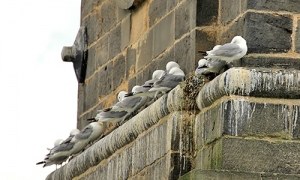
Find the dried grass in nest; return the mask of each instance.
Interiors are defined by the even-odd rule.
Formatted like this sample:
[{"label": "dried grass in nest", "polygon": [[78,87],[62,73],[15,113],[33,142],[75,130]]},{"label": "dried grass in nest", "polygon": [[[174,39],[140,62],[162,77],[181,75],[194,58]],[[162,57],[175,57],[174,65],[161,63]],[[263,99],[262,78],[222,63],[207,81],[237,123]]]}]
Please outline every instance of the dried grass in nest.
[{"label": "dried grass in nest", "polygon": [[195,101],[197,96],[199,93],[199,92],[206,83],[210,81],[211,77],[207,77],[203,75],[197,76],[196,77],[194,73],[190,73],[187,77],[185,81],[180,84],[180,85],[183,90],[183,99],[188,109],[198,109],[198,108]]}]

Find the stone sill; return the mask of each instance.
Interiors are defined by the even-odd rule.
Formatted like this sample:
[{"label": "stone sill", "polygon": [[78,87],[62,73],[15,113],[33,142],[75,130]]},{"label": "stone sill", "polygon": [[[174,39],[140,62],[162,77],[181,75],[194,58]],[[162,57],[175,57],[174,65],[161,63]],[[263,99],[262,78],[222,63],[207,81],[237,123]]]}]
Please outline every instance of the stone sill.
[{"label": "stone sill", "polygon": [[47,176],[46,180],[63,179],[71,179],[84,173],[87,169],[96,165],[113,154],[119,149],[132,142],[141,134],[160,121],[165,116],[175,111],[192,110],[187,108],[187,103],[197,103],[198,107],[200,110],[211,105],[218,99],[224,96],[236,95],[261,97],[284,98],[300,98],[300,77],[300,71],[293,70],[293,71],[284,70],[264,69],[231,68],[208,83],[201,89],[196,100],[188,100],[182,98],[184,93],[182,88],[178,86],[167,94],[160,98],[151,105],[138,114],[87,149],[68,163]]}]

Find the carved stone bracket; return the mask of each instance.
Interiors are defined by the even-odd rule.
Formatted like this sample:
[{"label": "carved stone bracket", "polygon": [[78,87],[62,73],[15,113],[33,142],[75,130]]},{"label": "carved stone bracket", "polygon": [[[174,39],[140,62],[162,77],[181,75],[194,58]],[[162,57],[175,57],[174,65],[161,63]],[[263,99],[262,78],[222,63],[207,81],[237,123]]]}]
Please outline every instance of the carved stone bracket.
[{"label": "carved stone bracket", "polygon": [[62,59],[63,61],[68,62],[73,62],[73,64],[78,83],[83,83],[85,79],[87,63],[87,38],[86,27],[82,26],[83,27],[80,27],[75,40],[73,46],[64,46],[61,53]]},{"label": "carved stone bracket", "polygon": [[129,9],[137,6],[146,0],[114,0],[119,8],[124,9]]}]

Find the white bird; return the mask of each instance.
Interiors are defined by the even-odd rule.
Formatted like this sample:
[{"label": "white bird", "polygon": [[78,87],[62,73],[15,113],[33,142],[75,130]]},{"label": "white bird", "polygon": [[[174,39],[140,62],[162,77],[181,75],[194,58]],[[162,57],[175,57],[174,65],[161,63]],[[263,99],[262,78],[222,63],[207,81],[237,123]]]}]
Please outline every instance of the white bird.
[{"label": "white bird", "polygon": [[155,93],[154,97],[155,96],[156,97],[159,92],[165,93],[176,87],[180,82],[184,81],[185,74],[184,73],[180,68],[176,67],[170,69],[169,73],[168,73],[163,76],[157,81],[153,84],[153,87],[149,90],[150,92],[154,91]]},{"label": "white bird", "polygon": [[195,74],[198,75],[202,74],[205,75],[212,74],[216,74],[216,75],[222,72],[226,67],[226,62],[222,60],[216,59],[207,59],[209,60],[204,59],[200,59],[198,62],[198,66],[196,70],[195,69]]},{"label": "white bird", "polygon": [[58,139],[56,140],[55,140],[53,148],[47,148],[47,150],[51,150],[52,149],[56,146],[60,144],[65,140],[61,139]]},{"label": "white bird", "polygon": [[93,142],[94,141],[102,135],[106,129],[106,123],[100,122],[92,122],[80,131],[80,133],[74,136],[70,142],[70,143],[74,143],[71,152],[72,155],[76,154],[83,150],[88,144]]},{"label": "white bird", "polygon": [[77,129],[72,129],[68,138],[56,146],[52,148],[48,154],[47,153],[45,160],[37,163],[36,163],[37,165],[42,164],[44,164],[43,167],[49,166],[55,164],[61,164],[68,159],[68,158],[71,154],[71,152],[70,150],[72,149],[73,143],[70,143],[70,142],[75,135],[79,133],[79,130]]},{"label": "white bird", "polygon": [[231,61],[239,59],[246,55],[247,51],[247,47],[246,40],[240,36],[236,36],[232,39],[231,43],[227,43],[221,46],[218,46],[214,49],[210,51],[207,51],[207,56],[203,57],[206,58],[210,58],[224,60],[228,63],[233,62]]},{"label": "white bird", "polygon": [[155,92],[149,92],[149,91],[152,87],[155,82],[155,81],[159,80],[159,78],[163,75],[165,71],[161,70],[155,70],[152,75],[152,79],[145,82],[144,85],[140,86],[141,87],[136,87],[135,92],[131,92],[125,95],[125,97],[127,97],[134,96],[132,97],[146,96],[153,99]]},{"label": "white bird", "polygon": [[175,67],[180,68],[179,64],[173,61],[169,61],[166,65],[166,71],[170,71],[171,69]]}]

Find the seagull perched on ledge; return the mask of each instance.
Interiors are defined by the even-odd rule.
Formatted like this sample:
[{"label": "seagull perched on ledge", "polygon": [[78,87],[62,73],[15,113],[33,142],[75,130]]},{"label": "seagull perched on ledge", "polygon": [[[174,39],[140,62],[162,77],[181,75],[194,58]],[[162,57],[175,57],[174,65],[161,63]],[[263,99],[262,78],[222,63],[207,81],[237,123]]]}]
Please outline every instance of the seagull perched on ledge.
[{"label": "seagull perched on ledge", "polygon": [[177,86],[180,82],[184,81],[185,75],[183,71],[179,68],[177,67],[173,67],[170,71],[162,76],[159,80],[154,83],[152,88],[148,91],[153,92],[151,91],[155,92],[154,98],[155,97],[156,97],[159,92],[166,93]]},{"label": "seagull perched on ledge", "polygon": [[80,131],[77,129],[73,129],[72,131],[71,129],[70,135],[67,139],[62,142],[60,142],[57,146],[53,147],[50,151],[46,156],[46,158],[42,161],[35,164],[39,165],[40,164],[44,164],[43,167],[49,166],[53,164],[61,164],[68,159],[68,158],[72,153],[71,151],[74,144],[75,143],[70,143],[72,139],[75,135],[79,134]]},{"label": "seagull perched on ledge", "polygon": [[203,57],[206,58],[210,58],[224,60],[228,63],[233,62],[231,61],[239,59],[246,55],[247,51],[247,47],[246,40],[240,36],[235,36],[230,43],[226,43],[226,44],[220,46],[220,45],[215,46],[213,50],[207,51],[207,56]]},{"label": "seagull perched on ledge", "polygon": [[200,74],[206,75],[213,74],[217,75],[223,72],[226,68],[226,62],[222,60],[216,59],[207,59],[209,60],[204,59],[200,59],[198,62],[198,66],[196,70],[195,71],[195,75],[202,75]]}]

